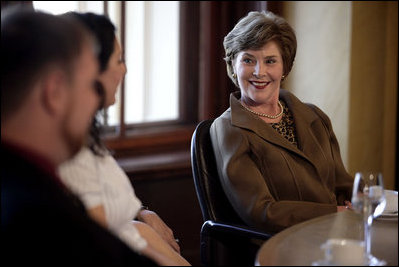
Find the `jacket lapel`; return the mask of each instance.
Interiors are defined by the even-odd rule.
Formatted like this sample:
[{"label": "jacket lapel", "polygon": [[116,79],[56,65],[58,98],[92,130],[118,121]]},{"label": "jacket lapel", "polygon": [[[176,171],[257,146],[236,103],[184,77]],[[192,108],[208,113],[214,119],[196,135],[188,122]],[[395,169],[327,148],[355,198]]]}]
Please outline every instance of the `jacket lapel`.
[{"label": "jacket lapel", "polygon": [[297,98],[286,90],[282,90],[281,94],[286,96],[285,100],[288,106],[293,112],[294,119],[299,149],[302,153],[309,161],[315,168],[321,177],[326,177],[326,175],[319,166],[326,166],[322,163],[327,161],[326,157],[320,143],[315,134],[317,134],[313,128],[313,124],[320,119],[317,115],[312,109],[312,108],[302,102]]},{"label": "jacket lapel", "polygon": [[[280,97],[287,105],[294,117],[296,132],[298,143],[298,148],[293,145],[273,129],[272,126],[267,124],[255,115],[245,110],[245,109],[240,103],[240,92],[233,93],[230,97],[231,115],[232,125],[249,130],[253,132],[268,142],[272,143],[298,155],[306,159],[317,169],[319,168],[316,167],[321,165],[317,162],[325,160],[318,156],[322,150],[321,147],[312,130],[312,123],[318,119],[317,115],[306,105],[293,95],[284,89],[280,89]],[[321,170],[318,171],[319,175]]]}]

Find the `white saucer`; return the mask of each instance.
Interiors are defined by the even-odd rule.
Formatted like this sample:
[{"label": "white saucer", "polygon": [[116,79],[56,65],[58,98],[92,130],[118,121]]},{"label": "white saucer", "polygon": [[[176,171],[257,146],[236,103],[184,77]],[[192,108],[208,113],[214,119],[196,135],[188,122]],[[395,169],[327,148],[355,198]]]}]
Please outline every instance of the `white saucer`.
[{"label": "white saucer", "polygon": [[398,213],[391,213],[383,212],[383,213],[375,219],[380,220],[397,220],[398,218]]},{"label": "white saucer", "polygon": [[397,211],[395,212],[390,212],[384,211],[381,215],[381,216],[390,217],[398,217],[398,213]]},{"label": "white saucer", "polygon": [[[362,266],[384,266],[387,264],[384,260],[380,260],[374,257],[375,256],[370,256],[370,257],[367,261],[367,258]],[[340,266],[342,265],[338,265],[326,259],[323,259],[318,261],[312,262],[311,266]]]}]

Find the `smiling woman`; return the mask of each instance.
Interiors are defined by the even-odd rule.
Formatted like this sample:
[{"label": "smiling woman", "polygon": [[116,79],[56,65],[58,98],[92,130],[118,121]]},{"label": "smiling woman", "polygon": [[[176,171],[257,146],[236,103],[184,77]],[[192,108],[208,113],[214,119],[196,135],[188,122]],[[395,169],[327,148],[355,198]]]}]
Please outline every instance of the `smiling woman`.
[{"label": "smiling woman", "polygon": [[240,90],[230,95],[230,107],[222,115],[215,119],[210,129],[212,142],[222,186],[232,205],[244,222],[251,226],[267,232],[278,232],[290,226],[312,218],[342,210],[345,199],[350,199],[353,178],[347,173],[341,160],[338,143],[333,132],[329,118],[317,107],[311,104],[305,104],[291,93],[281,87],[282,80],[290,73],[295,58],[297,45],[294,30],[283,18],[271,12],[248,12],[224,38],[225,58],[229,77]]}]

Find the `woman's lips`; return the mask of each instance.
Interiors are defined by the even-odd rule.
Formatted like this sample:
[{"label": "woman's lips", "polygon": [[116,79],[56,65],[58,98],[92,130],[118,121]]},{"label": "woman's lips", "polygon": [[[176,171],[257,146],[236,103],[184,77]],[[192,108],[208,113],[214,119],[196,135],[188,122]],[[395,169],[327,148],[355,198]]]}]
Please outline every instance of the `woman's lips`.
[{"label": "woman's lips", "polygon": [[260,90],[265,88],[271,83],[269,82],[265,82],[253,81],[249,81],[255,88]]}]

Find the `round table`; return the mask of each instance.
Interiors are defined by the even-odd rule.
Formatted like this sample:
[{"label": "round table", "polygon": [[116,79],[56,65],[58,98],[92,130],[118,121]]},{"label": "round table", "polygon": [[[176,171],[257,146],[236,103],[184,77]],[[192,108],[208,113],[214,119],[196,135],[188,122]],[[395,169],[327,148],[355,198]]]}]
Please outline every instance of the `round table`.
[{"label": "round table", "polygon": [[[315,218],[293,226],[275,235],[263,244],[259,250],[255,261],[255,265],[278,265],[282,266],[297,265],[309,265],[324,258],[324,253],[320,247],[328,238],[343,238],[363,240],[363,222],[361,216],[351,211],[344,211]],[[384,259],[388,265],[398,266],[398,219],[397,218],[378,218],[373,221],[371,233],[371,253],[376,257],[380,259]]]}]

